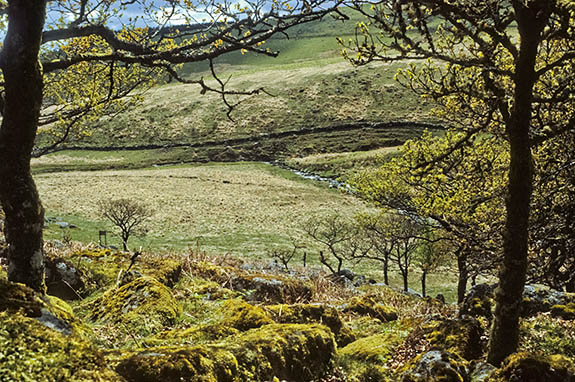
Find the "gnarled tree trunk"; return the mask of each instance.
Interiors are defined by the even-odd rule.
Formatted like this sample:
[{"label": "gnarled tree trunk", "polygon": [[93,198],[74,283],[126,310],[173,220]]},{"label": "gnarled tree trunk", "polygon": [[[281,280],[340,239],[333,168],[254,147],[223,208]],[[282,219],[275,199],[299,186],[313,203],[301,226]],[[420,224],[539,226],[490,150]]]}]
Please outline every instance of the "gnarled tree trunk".
[{"label": "gnarled tree trunk", "polygon": [[488,362],[497,366],[509,355],[517,351],[519,340],[519,321],[522,298],[526,277],[528,254],[528,225],[533,178],[533,167],[529,133],[532,111],[533,89],[536,79],[535,64],[542,31],[548,17],[548,2],[539,0],[527,5],[519,1],[514,4],[520,37],[520,48],[516,64],[514,106],[506,125],[506,133],[509,139],[510,149],[510,162],[506,208],[507,214],[503,246],[504,251],[503,262],[499,278],[499,286],[496,292],[496,308],[489,343]]},{"label": "gnarled tree trunk", "polygon": [[0,67],[4,76],[5,86],[3,118],[0,130],[0,201],[5,213],[5,235],[8,245],[8,278],[12,281],[24,283],[40,293],[44,293],[44,266],[42,230],[44,213],[35,184],[30,172],[30,160],[36,134],[42,99],[43,79],[38,57],[45,17],[46,2],[42,0],[8,0],[8,30],[0,57]]}]

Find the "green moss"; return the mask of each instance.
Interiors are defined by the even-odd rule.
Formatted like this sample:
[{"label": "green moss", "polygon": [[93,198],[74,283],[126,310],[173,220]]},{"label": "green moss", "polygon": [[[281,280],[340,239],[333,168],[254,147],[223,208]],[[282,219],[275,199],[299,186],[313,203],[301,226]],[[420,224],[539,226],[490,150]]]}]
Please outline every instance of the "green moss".
[{"label": "green moss", "polygon": [[48,328],[36,320],[17,314],[9,314],[3,311],[0,315],[0,380],[8,382],[35,381],[121,381],[117,375],[108,369],[101,354],[87,342],[75,336],[68,336]]},{"label": "green moss", "polygon": [[230,346],[238,361],[243,380],[268,380],[274,377],[296,382],[308,381],[320,378],[330,370],[334,359],[336,349],[333,334],[324,325],[273,324],[251,330],[234,340]]},{"label": "green moss", "polygon": [[430,345],[430,348],[436,350],[442,350],[459,355],[467,360],[479,359],[482,355],[484,345],[482,341],[483,329],[478,321],[470,317],[461,319],[445,320],[438,322],[433,322],[426,327],[428,334],[425,336]]},{"label": "green moss", "polygon": [[153,278],[147,277],[142,277],[118,288],[114,288],[92,303],[89,319],[96,321],[111,322],[127,324],[135,328],[146,328],[146,330],[155,330],[161,327],[174,324],[181,314],[181,308],[168,288]]},{"label": "green moss", "polygon": [[561,355],[547,356],[538,356],[528,353],[516,353],[508,357],[501,368],[496,371],[488,381],[491,382],[532,381],[559,382],[569,382],[575,380],[575,369],[572,361]]},{"label": "green moss", "polygon": [[362,296],[360,297],[354,297],[349,300],[344,308],[344,312],[351,312],[363,315],[367,315],[385,322],[396,320],[398,318],[397,313],[393,308],[384,305],[377,302],[374,297],[368,296]]},{"label": "green moss", "polygon": [[559,317],[568,320],[574,320],[575,318],[575,304],[574,302],[570,302],[566,305],[554,305],[551,309],[551,315],[554,317]]},{"label": "green moss", "polygon": [[313,295],[313,289],[310,283],[297,279],[275,275],[271,275],[262,273],[250,273],[244,272],[232,267],[224,267],[205,262],[194,262],[189,265],[191,273],[198,277],[204,278],[226,286],[234,290],[239,290],[244,292],[249,300],[258,301],[268,303],[292,303],[309,301]]},{"label": "green moss", "polygon": [[235,328],[241,331],[244,331],[249,329],[261,327],[263,325],[270,324],[274,322],[262,308],[252,305],[242,300],[235,299],[231,300],[225,301],[219,312],[223,317],[221,324],[230,327]]},{"label": "green moss", "polygon": [[334,337],[326,327],[318,325],[289,325],[273,324],[250,330],[242,335],[232,337],[216,345],[150,348],[130,356],[119,363],[117,371],[129,381],[147,382],[152,381],[174,382],[179,381],[220,382],[268,381],[276,377],[296,382],[310,381],[322,377],[331,368],[335,353]]},{"label": "green moss", "polygon": [[114,251],[107,249],[84,249],[84,250],[72,253],[69,257],[69,262],[82,272],[84,279],[84,290],[78,291],[82,296],[87,296],[102,288],[115,284],[119,274],[122,269],[127,269],[130,263],[130,254]]},{"label": "green moss", "polygon": [[146,275],[151,276],[170,288],[171,288],[179,281],[182,271],[182,260],[173,258],[153,256],[146,256],[136,263],[136,269],[139,270]]},{"label": "green moss", "polygon": [[399,371],[401,375],[401,382],[465,382],[467,373],[468,362],[462,359],[457,355],[441,351],[433,350],[419,355],[410,362]]},{"label": "green moss", "polygon": [[521,320],[521,339],[520,348],[522,351],[531,352],[548,356],[554,354],[562,354],[568,357],[575,358],[575,325],[570,321],[552,317],[547,314],[541,314],[528,320]]},{"label": "green moss", "polygon": [[80,320],[76,318],[72,309],[66,302],[56,297],[52,296],[46,296],[49,310],[60,320],[64,322],[69,325],[73,332],[80,337],[85,338],[89,338],[93,337],[93,332],[90,327]]},{"label": "green moss", "polygon": [[385,381],[391,377],[390,370],[386,367],[386,363],[389,359],[395,347],[401,342],[401,338],[393,334],[387,333],[362,338],[346,346],[338,352],[338,363],[345,371],[351,381]]},{"label": "green moss", "polygon": [[195,325],[185,329],[181,329],[165,331],[145,340],[144,342],[147,346],[170,345],[179,344],[177,345],[188,344],[192,345],[218,341],[231,336],[236,335],[241,332],[238,329],[217,323],[218,324]]},{"label": "green moss", "polygon": [[42,315],[42,308],[44,307],[44,303],[38,298],[34,291],[23,284],[15,283],[8,281],[5,279],[0,279],[0,312],[5,311],[9,313],[20,313],[29,317],[38,317]]},{"label": "green moss", "polygon": [[318,323],[325,325],[334,333],[337,342],[339,346],[344,346],[356,339],[350,330],[345,326],[340,317],[338,312],[335,308],[316,304],[298,304],[290,305],[282,304],[267,306],[266,310],[270,312],[274,321],[280,323],[295,323],[299,324]]},{"label": "green moss", "polygon": [[188,279],[184,282],[184,285],[178,284],[178,287],[183,287],[189,292],[190,292],[197,297],[208,300],[216,300],[236,298],[242,294],[223,287],[219,284],[215,282],[199,278],[192,278]]},{"label": "green moss", "polygon": [[233,354],[226,350],[213,346],[195,346],[179,348],[154,348],[137,354],[125,360],[118,365],[116,371],[130,382],[178,382],[182,381],[199,382],[239,382],[238,375],[238,364]]}]

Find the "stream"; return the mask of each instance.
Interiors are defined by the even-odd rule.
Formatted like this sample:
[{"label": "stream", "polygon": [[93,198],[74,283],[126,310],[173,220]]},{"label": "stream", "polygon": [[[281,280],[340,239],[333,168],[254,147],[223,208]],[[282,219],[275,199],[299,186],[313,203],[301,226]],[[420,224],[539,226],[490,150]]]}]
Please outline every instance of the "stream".
[{"label": "stream", "polygon": [[353,194],[353,192],[350,185],[344,182],[331,178],[327,177],[323,177],[319,175],[312,173],[300,170],[289,166],[284,163],[273,161],[275,162],[263,162],[289,171],[295,174],[304,179],[327,183],[330,188],[335,188],[344,191],[348,193]]}]

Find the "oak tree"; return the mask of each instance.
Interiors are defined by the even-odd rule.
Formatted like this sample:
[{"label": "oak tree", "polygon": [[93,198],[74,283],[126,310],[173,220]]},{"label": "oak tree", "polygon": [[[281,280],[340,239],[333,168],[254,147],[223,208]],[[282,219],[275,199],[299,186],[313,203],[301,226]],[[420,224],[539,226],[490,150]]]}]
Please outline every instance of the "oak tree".
[{"label": "oak tree", "polygon": [[430,165],[458,150],[479,133],[503,137],[509,146],[509,165],[505,206],[506,214],[503,235],[503,256],[496,296],[496,310],[489,342],[488,361],[493,364],[499,364],[518,347],[520,305],[527,273],[528,255],[528,230],[534,174],[533,163],[533,148],[565,132],[573,132],[575,125],[575,79],[573,68],[575,61],[575,3],[571,0],[488,0],[479,2],[466,0],[390,0],[373,3],[357,1],[355,7],[367,17],[367,21],[359,25],[355,41],[350,42],[357,48],[357,55],[349,58],[359,64],[375,60],[421,60],[421,64],[404,72],[400,79],[417,92],[438,102],[438,114],[455,129],[462,132],[462,137],[443,153],[431,161]]}]

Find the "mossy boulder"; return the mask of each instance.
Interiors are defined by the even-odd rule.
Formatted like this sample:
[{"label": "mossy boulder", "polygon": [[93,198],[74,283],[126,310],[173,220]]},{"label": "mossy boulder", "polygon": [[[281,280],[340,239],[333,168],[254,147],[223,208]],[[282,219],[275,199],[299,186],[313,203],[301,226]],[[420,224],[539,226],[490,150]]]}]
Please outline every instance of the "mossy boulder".
[{"label": "mossy boulder", "polygon": [[365,296],[352,297],[344,306],[343,312],[351,312],[363,315],[367,315],[385,322],[397,320],[398,316],[396,311],[392,308],[380,303],[372,296],[367,295]]},{"label": "mossy boulder", "polygon": [[282,303],[293,303],[310,301],[313,295],[313,291],[312,287],[309,283],[299,279],[278,276],[265,274],[240,274],[231,280],[234,288],[242,290],[246,292],[246,298],[251,301],[256,301],[273,304]]},{"label": "mossy boulder", "polygon": [[73,333],[81,337],[93,334],[89,327],[76,318],[70,306],[65,302],[53,296],[45,296],[41,298],[31,289],[22,284],[10,282],[4,279],[0,279],[0,312],[5,312],[9,314],[18,314],[35,319],[39,322],[48,327],[67,334]]},{"label": "mossy boulder", "polygon": [[33,290],[22,284],[10,282],[5,279],[0,278],[0,312],[15,313],[19,313],[25,316],[32,317],[38,317],[42,315],[42,310],[45,306],[42,300],[37,296]]},{"label": "mossy boulder", "polygon": [[499,369],[487,380],[490,382],[512,382],[516,381],[527,382],[575,382],[575,377],[574,366],[572,361],[561,355],[556,355],[547,357],[537,356],[527,353],[517,353],[508,357],[500,369]]},{"label": "mossy boulder", "polygon": [[140,260],[136,262],[136,269],[148,276],[153,277],[171,289],[179,281],[182,273],[182,261],[178,258],[153,256],[149,255],[147,256],[143,256]]},{"label": "mossy boulder", "polygon": [[155,330],[165,326],[173,325],[182,313],[181,308],[169,289],[158,281],[150,277],[141,277],[118,288],[113,288],[92,303],[89,319],[97,321],[128,324],[133,327],[145,326],[149,330]]},{"label": "mossy boulder", "polygon": [[108,249],[86,249],[72,253],[66,260],[73,265],[78,271],[82,273],[83,278],[84,288],[76,292],[83,296],[87,296],[99,289],[112,285],[116,282],[118,275],[122,269],[127,269],[130,263],[130,254],[116,251]]},{"label": "mossy boulder", "polygon": [[554,317],[559,317],[566,320],[575,320],[575,303],[571,302],[566,305],[555,305],[551,307],[551,315]]},{"label": "mossy boulder", "polygon": [[483,338],[484,332],[479,322],[475,319],[471,317],[465,317],[460,319],[449,319],[441,321],[437,323],[432,323],[428,328],[429,331],[426,338],[430,345],[430,349],[435,350],[443,350],[448,352],[457,354],[467,360],[479,359],[483,354],[485,344]]},{"label": "mossy boulder", "polygon": [[216,346],[193,346],[189,347],[173,347],[151,348],[149,350],[140,352],[123,361],[117,366],[116,371],[129,382],[178,382],[182,381],[199,382],[239,382],[237,361],[231,352]]},{"label": "mossy boulder", "polygon": [[344,346],[354,341],[355,338],[351,331],[345,326],[337,310],[333,307],[317,304],[296,304],[292,305],[283,304],[279,305],[270,305],[265,308],[270,313],[273,320],[278,323],[293,323],[298,324],[319,323],[328,327],[335,335],[336,341],[339,346]]},{"label": "mossy boulder", "polygon": [[131,356],[120,362],[116,370],[129,381],[147,382],[156,381],[170,382],[174,381],[221,382],[270,381],[275,377],[295,382],[303,382],[320,378],[330,370],[335,356],[335,342],[332,334],[325,326],[315,325],[292,325],[272,324],[248,331],[241,335],[232,337],[218,344],[186,347],[172,347],[150,348]]},{"label": "mossy boulder", "polygon": [[186,344],[193,345],[202,344],[219,341],[226,338],[241,333],[238,329],[217,323],[216,324],[196,325],[183,329],[164,331],[152,337],[145,339],[144,342],[147,346],[154,346],[172,344]]},{"label": "mossy boulder", "polygon": [[231,299],[236,298],[241,296],[240,292],[230,290],[230,289],[222,287],[221,285],[213,281],[203,279],[194,277],[188,280],[187,281],[185,286],[187,291],[192,293],[192,297],[201,298],[207,300],[214,300]]},{"label": "mossy boulder", "polygon": [[78,337],[66,334],[48,327],[36,319],[17,314],[0,312],[0,381],[118,381],[122,380],[117,374],[107,368],[102,354],[89,343]]},{"label": "mossy boulder", "polygon": [[303,280],[276,275],[255,272],[251,273],[240,270],[236,268],[220,266],[206,262],[193,262],[189,264],[191,273],[198,277],[213,281],[229,289],[242,291],[245,295],[247,300],[272,304],[285,303],[298,303],[310,301],[313,295],[313,289],[310,283]]},{"label": "mossy boulder", "polygon": [[65,300],[77,300],[86,297],[79,294],[84,293],[86,289],[84,280],[86,279],[84,273],[69,261],[58,257],[46,257],[44,262],[45,268],[45,280],[47,288],[47,294],[55,296]]},{"label": "mossy boulder", "polygon": [[362,338],[346,346],[338,351],[338,363],[345,371],[350,381],[367,382],[386,381],[391,372],[386,365],[393,353],[394,349],[401,341],[399,337],[393,334],[385,333]]},{"label": "mossy boulder", "polygon": [[245,331],[253,328],[257,328],[267,324],[275,323],[266,312],[262,308],[250,304],[240,299],[235,299],[233,300],[228,300],[224,302],[219,312],[224,317],[220,324],[222,325],[234,328],[241,331]]},{"label": "mossy boulder", "polygon": [[281,324],[265,325],[258,329],[250,330],[233,342],[231,346],[240,366],[243,377],[242,381],[251,380],[255,381],[270,380],[274,377],[295,382],[302,382],[318,379],[325,375],[331,368],[336,355],[336,345],[333,335],[329,329],[321,325]]},{"label": "mossy boulder", "polygon": [[467,381],[467,375],[466,362],[462,360],[459,356],[443,351],[433,350],[420,355],[403,369],[407,369],[402,373],[400,381],[405,382],[462,382]]},{"label": "mossy boulder", "polygon": [[495,304],[494,295],[495,286],[487,284],[477,284],[471,288],[465,297],[463,302],[460,307],[459,314],[460,318],[466,315],[478,318],[479,317],[483,317],[490,321],[493,316],[493,312]]}]

